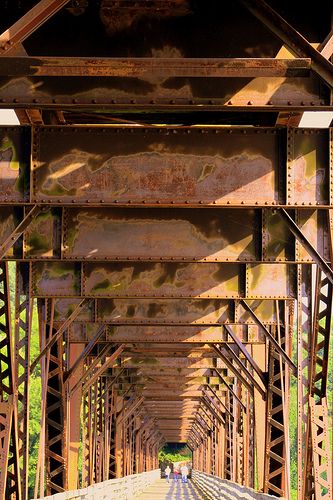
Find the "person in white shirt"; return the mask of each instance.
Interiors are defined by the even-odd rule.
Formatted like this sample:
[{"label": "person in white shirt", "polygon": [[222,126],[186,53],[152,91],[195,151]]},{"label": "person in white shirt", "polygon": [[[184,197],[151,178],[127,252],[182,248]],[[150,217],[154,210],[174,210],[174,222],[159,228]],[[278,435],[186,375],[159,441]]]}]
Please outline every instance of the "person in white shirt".
[{"label": "person in white shirt", "polygon": [[166,480],[169,484],[169,481],[171,470],[169,466],[169,464],[165,469],[165,472]]},{"label": "person in white shirt", "polygon": [[183,483],[187,483],[187,475],[188,477],[189,470],[186,464],[181,467],[182,481]]}]

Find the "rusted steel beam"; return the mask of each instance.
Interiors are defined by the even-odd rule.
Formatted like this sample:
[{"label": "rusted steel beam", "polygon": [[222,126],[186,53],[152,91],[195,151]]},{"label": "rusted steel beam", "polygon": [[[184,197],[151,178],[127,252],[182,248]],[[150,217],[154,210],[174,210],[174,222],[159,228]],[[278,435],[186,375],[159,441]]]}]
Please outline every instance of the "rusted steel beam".
[{"label": "rusted steel beam", "polygon": [[95,357],[91,363],[83,374],[81,378],[74,386],[71,391],[70,395],[74,393],[78,388],[81,385],[86,381],[89,376],[93,374],[95,369],[102,361],[103,364],[103,361],[106,355],[110,352],[112,348],[112,345],[113,344],[109,343],[105,345]]},{"label": "rusted steel beam", "polygon": [[40,0],[40,2],[31,9],[13,25],[0,35],[0,56],[11,52],[21,43],[64,6],[70,1],[68,0]]},{"label": "rusted steel beam", "polygon": [[16,269],[15,311],[15,373],[15,381],[17,397],[18,439],[22,486],[22,500],[28,500],[28,494],[29,453],[29,414],[30,400],[29,396],[30,392],[30,372],[29,368],[30,360],[30,343],[33,309],[33,300],[31,297],[31,275],[28,263],[22,263],[16,262]]},{"label": "rusted steel beam", "polygon": [[42,210],[41,206],[35,205],[23,219],[20,223],[14,230],[6,239],[0,246],[0,260],[3,259],[9,250],[27,229],[29,226]]},{"label": "rusted steel beam", "polygon": [[[328,422],[323,422],[327,415],[325,411],[325,399],[327,395],[328,375],[328,365],[330,350],[330,338],[332,331],[332,311],[333,289],[332,285],[322,271],[317,266],[317,272],[315,284],[315,293],[313,317],[313,329],[310,348],[309,387],[309,399],[311,410],[308,414],[306,433],[306,442],[304,472],[304,497],[320,492],[322,494],[326,485],[326,480],[331,473],[332,463],[326,460],[325,456],[316,456],[322,454],[321,448],[325,439],[323,435],[328,426]],[[320,469],[314,470],[314,462],[321,463]],[[314,422],[313,419],[318,419],[315,425],[311,426]],[[332,495],[332,489],[328,492]],[[329,456],[333,457],[331,451]]]},{"label": "rusted steel beam", "polygon": [[327,277],[329,281],[333,284],[333,270],[326,262],[303,233],[285,209],[278,209],[278,213],[288,226],[290,230],[310,255]]},{"label": "rusted steel beam", "polygon": [[321,55],[327,59],[330,59],[333,53],[333,29],[332,29],[323,42],[319,44],[318,48],[317,46],[317,51],[321,53]]},{"label": "rusted steel beam", "polygon": [[[9,401],[11,405],[10,415],[7,416],[4,423],[6,429],[3,431],[5,463],[2,465],[7,471],[7,481],[1,493],[7,498],[15,497],[21,500],[21,484],[19,454],[18,425],[18,414],[16,389],[15,362],[13,349],[11,321],[10,300],[10,285],[8,264],[0,260],[0,350],[1,354],[0,359],[0,401]],[[7,433],[10,429],[9,442],[9,454],[6,453],[7,445]],[[8,419],[11,415],[11,423]]]},{"label": "rusted steel beam", "polygon": [[[228,413],[231,418],[233,418],[232,414],[229,411],[229,410],[209,384],[208,384],[205,386],[209,389],[212,394],[212,395],[218,402],[222,407],[226,413]],[[204,393],[209,400],[212,405],[216,408],[218,408],[218,406],[215,400],[208,394],[206,390],[203,390]],[[221,409],[218,410],[221,412]]]},{"label": "rusted steel beam", "polygon": [[9,396],[7,401],[0,401],[0,416],[1,430],[0,451],[1,463],[2,465],[0,469],[0,500],[5,500],[6,496],[7,476],[7,466],[9,457],[10,443],[11,431],[13,416],[13,396]]},{"label": "rusted steel beam", "polygon": [[83,394],[104,372],[114,364],[117,359],[124,349],[124,345],[120,345],[116,350],[116,351],[111,354],[105,361],[100,368],[98,368],[94,374],[83,384],[82,390]]},{"label": "rusted steel beam", "polygon": [[245,411],[246,409],[246,408],[242,401],[239,398],[232,388],[218,370],[217,368],[214,368],[215,373],[216,372],[222,383],[222,384],[226,386],[232,397],[234,397],[243,408]]},{"label": "rusted steel beam", "polygon": [[[229,370],[233,373],[236,378],[238,378],[251,393],[253,392],[253,384],[248,381],[237,368],[228,357],[224,351],[222,347],[222,349],[218,346],[213,344],[212,347],[213,349],[221,360],[225,363]],[[260,387],[261,391],[259,391],[264,399],[265,393]]]},{"label": "rusted steel beam", "polygon": [[309,76],[311,64],[311,59],[229,58],[212,59],[208,58],[119,58],[38,57],[9,57],[4,61],[0,61],[0,76],[20,77],[24,76],[71,77],[110,77],[137,78],[157,76],[162,77],[202,77],[206,78],[217,77],[246,77],[292,77]]},{"label": "rusted steel beam", "polygon": [[96,333],[85,347],[78,357],[74,362],[70,368],[64,375],[64,381],[66,384],[80,365],[86,358],[89,354],[103,333],[104,333],[105,327],[104,323],[102,325],[98,327]]},{"label": "rusted steel beam", "polygon": [[229,354],[230,356],[239,367],[241,371],[243,371],[248,380],[252,383],[253,387],[255,387],[262,396],[263,398],[267,397],[264,389],[260,385],[257,381],[244,363],[235,352],[229,344],[225,344],[222,348],[225,352]]},{"label": "rusted steel beam", "polygon": [[32,373],[35,368],[40,360],[62,336],[65,331],[67,330],[70,325],[76,318],[80,312],[82,308],[86,303],[86,299],[82,299],[77,306],[71,315],[62,325],[57,331],[54,335],[50,336],[50,337],[44,348],[32,363],[30,367],[30,373]]},{"label": "rusted steel beam", "polygon": [[[140,262],[124,263],[116,262],[96,263],[61,262],[34,262],[33,267],[33,297],[49,297],[132,298],[170,298],[185,299],[194,298],[227,299],[231,298],[262,299],[290,299],[296,295],[296,278],[294,274],[294,264],[272,263],[250,264],[202,262],[198,263],[164,263]],[[263,278],[258,281],[258,274]]]},{"label": "rusted steel beam", "polygon": [[267,328],[263,325],[259,319],[246,302],[245,300],[241,300],[242,305],[252,317],[256,323],[261,329],[265,336],[275,348],[277,352],[281,355],[283,360],[291,367],[294,373],[296,373],[297,369],[296,365],[293,362],[288,355],[284,350],[279,344],[278,342]]},{"label": "rusted steel beam", "polygon": [[333,86],[333,65],[317,50],[297,31],[280,15],[269,5],[263,0],[240,0],[252,13],[256,17],[260,20],[291,49],[293,53],[300,57],[309,57],[312,61],[312,68],[323,80],[327,84],[332,88]]},{"label": "rusted steel beam", "polygon": [[237,334],[235,334],[231,325],[225,325],[224,327],[233,340],[234,342],[253,368],[265,386],[266,386],[267,381],[265,376],[261,369],[259,367],[256,362],[251,355],[244,345],[242,341],[237,337]]}]

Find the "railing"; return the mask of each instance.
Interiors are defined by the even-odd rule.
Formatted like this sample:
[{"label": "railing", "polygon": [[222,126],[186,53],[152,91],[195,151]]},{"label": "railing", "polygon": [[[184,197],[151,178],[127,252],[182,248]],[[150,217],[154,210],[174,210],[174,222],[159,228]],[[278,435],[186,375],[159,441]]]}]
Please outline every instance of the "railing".
[{"label": "railing", "polygon": [[160,468],[152,471],[126,476],[122,478],[105,481],[100,483],[96,483],[86,488],[76,490],[68,491],[45,497],[44,500],[98,500],[106,499],[111,500],[127,500],[135,497],[139,495],[152,484],[160,478]]},{"label": "railing", "polygon": [[219,477],[204,473],[196,470],[192,470],[192,480],[205,494],[209,498],[213,500],[219,499],[242,500],[268,500],[276,497],[267,494],[259,493],[252,489],[239,485],[228,480],[219,478]]}]

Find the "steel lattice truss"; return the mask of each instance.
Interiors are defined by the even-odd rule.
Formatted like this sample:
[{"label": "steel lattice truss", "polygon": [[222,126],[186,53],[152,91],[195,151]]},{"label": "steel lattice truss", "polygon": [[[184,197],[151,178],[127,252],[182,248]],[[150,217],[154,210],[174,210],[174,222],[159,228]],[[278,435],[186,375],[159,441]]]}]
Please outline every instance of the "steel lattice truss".
[{"label": "steel lattice truss", "polygon": [[[111,0],[91,1],[47,0],[10,1],[2,7],[0,25],[0,107],[14,109],[21,126],[0,126],[0,499],[28,499],[30,376],[39,370],[42,383],[41,431],[34,498],[158,467],[158,451],[165,442],[185,442],[192,449],[194,468],[279,496],[290,496],[290,460],[289,419],[291,378],[297,380],[297,498],[332,498],[332,453],[329,440],[331,409],[327,409],[329,346],[332,327],[333,247],[333,140],[331,128],[299,128],[303,113],[310,111],[332,111],[332,8],[323,1],[310,12],[304,2],[249,0],[213,2],[182,0]],[[40,354],[31,360],[32,314],[38,314]],[[9,261],[16,261],[16,287],[9,291]],[[78,483],[79,446],[82,450],[82,482]],[[11,324],[11,295],[15,321]]]}]

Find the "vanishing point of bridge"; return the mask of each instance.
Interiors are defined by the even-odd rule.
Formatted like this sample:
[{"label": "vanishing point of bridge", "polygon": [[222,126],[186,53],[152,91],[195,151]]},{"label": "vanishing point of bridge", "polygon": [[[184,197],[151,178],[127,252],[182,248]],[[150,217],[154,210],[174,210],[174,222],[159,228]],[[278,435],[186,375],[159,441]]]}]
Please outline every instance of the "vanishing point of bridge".
[{"label": "vanishing point of bridge", "polygon": [[[290,499],[332,499],[332,356],[330,352],[333,276],[333,162],[332,107],[333,65],[332,5],[327,1],[247,0],[2,0],[0,8],[0,109],[13,113],[18,125],[0,125],[0,499],[21,500],[55,495],[55,500],[70,498],[266,498],[266,494]],[[186,443],[193,454],[192,478],[188,484],[168,483],[160,477],[158,453],[165,443]]]}]

